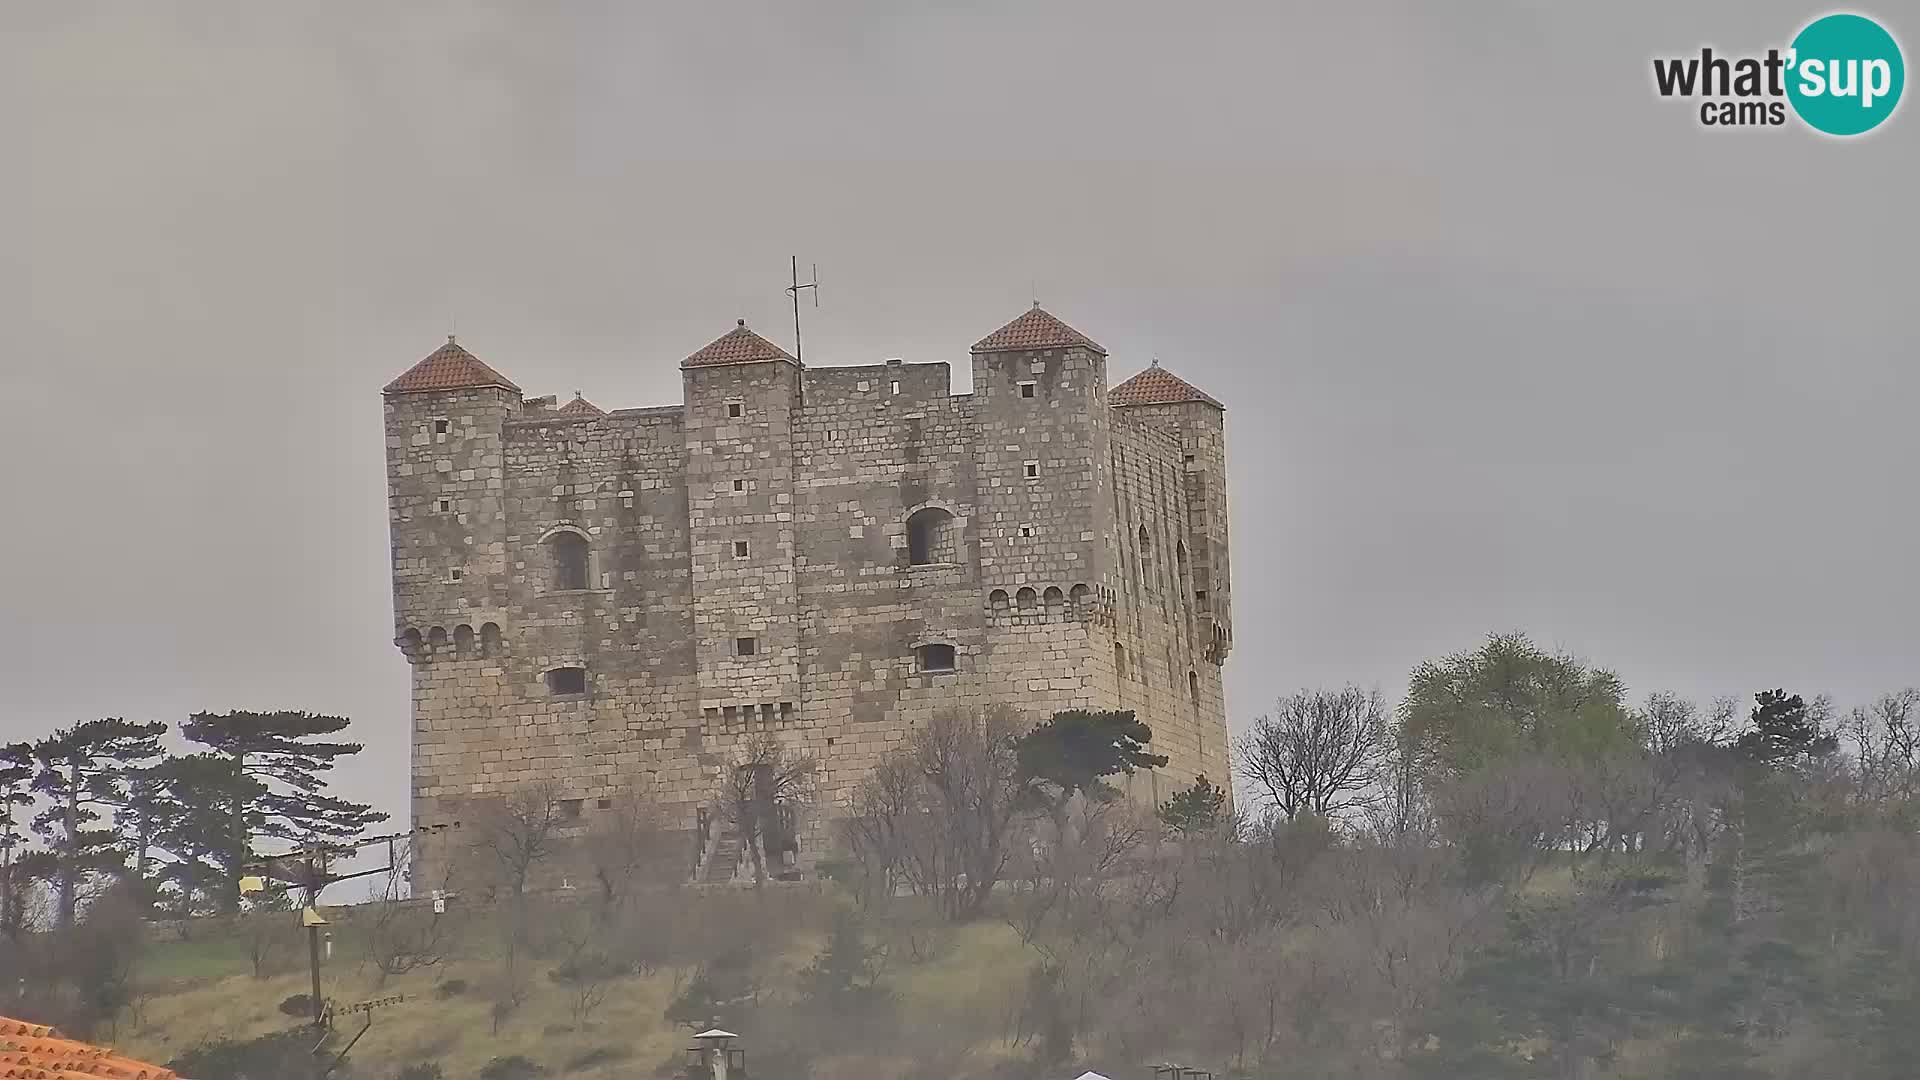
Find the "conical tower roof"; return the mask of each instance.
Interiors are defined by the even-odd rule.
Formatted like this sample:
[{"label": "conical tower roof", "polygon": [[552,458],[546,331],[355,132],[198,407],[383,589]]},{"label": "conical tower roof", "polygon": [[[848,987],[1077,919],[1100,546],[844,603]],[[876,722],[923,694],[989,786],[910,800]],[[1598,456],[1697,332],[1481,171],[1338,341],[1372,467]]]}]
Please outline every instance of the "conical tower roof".
[{"label": "conical tower roof", "polygon": [[1102,356],[1106,355],[1106,349],[1066,324],[1039,306],[1037,301],[1031,309],[974,344],[970,351],[975,354],[1042,349],[1056,347],[1084,347]]},{"label": "conical tower roof", "polygon": [[1117,407],[1198,402],[1224,409],[1222,403],[1158,365],[1157,360],[1153,365],[1114,387],[1107,396],[1109,405]]},{"label": "conical tower roof", "polygon": [[387,385],[382,392],[389,394],[494,387],[519,392],[520,388],[456,343],[453,335],[449,335],[446,343]]},{"label": "conical tower roof", "polygon": [[778,346],[750,330],[743,319],[737,321],[736,327],[686,358],[681,365],[682,369],[779,360],[793,362],[794,358]]}]

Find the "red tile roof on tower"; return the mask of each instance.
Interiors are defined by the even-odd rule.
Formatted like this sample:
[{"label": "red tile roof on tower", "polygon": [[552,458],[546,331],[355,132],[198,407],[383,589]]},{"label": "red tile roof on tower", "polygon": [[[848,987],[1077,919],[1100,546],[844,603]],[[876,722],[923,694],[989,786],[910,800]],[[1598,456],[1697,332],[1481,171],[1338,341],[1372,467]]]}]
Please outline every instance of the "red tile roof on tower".
[{"label": "red tile roof on tower", "polygon": [[107,1048],[66,1039],[56,1029],[0,1016],[0,1077],[17,1077],[35,1080],[179,1080],[172,1070],[119,1056]]},{"label": "red tile roof on tower", "polygon": [[793,357],[778,346],[750,330],[743,319],[737,321],[736,328],[687,357],[682,363],[682,368],[716,366],[778,360],[793,361]]},{"label": "red tile roof on tower", "polygon": [[1069,346],[1084,347],[1103,356],[1107,354],[1104,348],[1044,310],[1036,302],[1032,308],[975,344],[970,351],[974,353],[988,353],[1031,350]]},{"label": "red tile roof on tower", "polygon": [[1113,388],[1108,395],[1109,405],[1117,407],[1198,402],[1224,409],[1223,404],[1158,365],[1157,360],[1153,365]]},{"label": "red tile roof on tower", "polygon": [[556,410],[559,415],[572,416],[601,416],[605,415],[604,411],[585,400],[577,390],[576,395],[572,401]]},{"label": "red tile roof on tower", "polygon": [[456,343],[453,336],[449,334],[447,343],[422,360],[385,387],[383,392],[388,394],[493,387],[519,392],[520,388]]}]

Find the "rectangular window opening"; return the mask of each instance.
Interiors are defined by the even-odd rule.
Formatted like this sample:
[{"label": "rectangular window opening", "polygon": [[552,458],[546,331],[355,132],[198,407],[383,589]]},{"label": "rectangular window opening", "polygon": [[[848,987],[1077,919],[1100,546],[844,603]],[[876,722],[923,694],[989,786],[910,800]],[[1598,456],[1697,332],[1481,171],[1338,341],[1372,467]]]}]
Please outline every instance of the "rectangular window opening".
[{"label": "rectangular window opening", "polygon": [[436,505],[438,512],[444,513],[451,512],[452,508],[452,500],[448,498],[441,498],[437,500]]},{"label": "rectangular window opening", "polygon": [[433,430],[436,435],[444,435],[450,433],[450,421],[446,419],[435,419],[433,422]]},{"label": "rectangular window opening", "polygon": [[742,418],[744,411],[744,404],[741,402],[727,402],[727,416],[730,418]]},{"label": "rectangular window opening", "polygon": [[603,798],[596,799],[596,809],[605,810],[611,809],[613,804],[611,798]]},{"label": "rectangular window opening", "polygon": [[745,657],[757,655],[757,638],[748,636],[746,637],[737,637],[734,642],[736,656]]},{"label": "rectangular window opening", "polygon": [[550,670],[546,674],[546,683],[551,696],[560,696],[583,695],[587,692],[587,674],[585,669],[580,667],[564,667]]},{"label": "rectangular window opening", "polygon": [[733,542],[733,553],[735,558],[747,558],[749,554],[749,542],[745,540],[737,540]]},{"label": "rectangular window opening", "polygon": [[571,821],[579,819],[582,815],[583,799],[565,799],[560,801],[560,808],[562,819]]},{"label": "rectangular window opening", "polygon": [[929,644],[921,646],[918,652],[918,667],[921,672],[930,673],[940,673],[955,671],[955,647],[949,644]]},{"label": "rectangular window opening", "polygon": [[458,583],[463,580],[464,572],[462,568],[455,567],[449,570],[449,581]]},{"label": "rectangular window opening", "polygon": [[737,493],[746,491],[746,483],[744,479],[735,478],[732,482],[732,490]]},{"label": "rectangular window opening", "polygon": [[1033,399],[1036,395],[1036,384],[1033,382],[1022,382],[1018,384],[1021,398],[1028,399]]},{"label": "rectangular window opening", "polygon": [[1039,477],[1039,463],[1036,461],[1029,461],[1024,463],[1024,476],[1029,479],[1033,479]]}]

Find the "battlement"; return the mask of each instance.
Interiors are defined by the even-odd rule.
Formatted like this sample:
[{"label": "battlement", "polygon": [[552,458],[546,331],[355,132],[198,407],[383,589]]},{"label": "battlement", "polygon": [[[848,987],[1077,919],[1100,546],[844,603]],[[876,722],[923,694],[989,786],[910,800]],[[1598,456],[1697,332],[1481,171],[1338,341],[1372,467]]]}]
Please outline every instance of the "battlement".
[{"label": "battlement", "polygon": [[[1223,407],[1157,365],[1109,389],[1106,350],[1037,306],[971,347],[972,393],[954,395],[948,363],[805,367],[742,323],[682,361],[683,404],[605,410],[582,396],[527,399],[517,385],[452,340],[385,388],[396,642],[413,670],[413,792],[416,823],[458,819],[465,805],[535,780],[560,782],[580,813],[640,790],[693,832],[746,734],[765,731],[819,762],[820,820],[915,726],[937,709],[1010,702],[1038,718],[1068,708],[1131,708],[1151,725],[1169,766],[1134,778],[1135,795],[1158,800],[1199,775],[1226,776],[1227,734],[1220,671],[1231,645]],[[803,862],[819,854],[823,834],[800,843]]]}]

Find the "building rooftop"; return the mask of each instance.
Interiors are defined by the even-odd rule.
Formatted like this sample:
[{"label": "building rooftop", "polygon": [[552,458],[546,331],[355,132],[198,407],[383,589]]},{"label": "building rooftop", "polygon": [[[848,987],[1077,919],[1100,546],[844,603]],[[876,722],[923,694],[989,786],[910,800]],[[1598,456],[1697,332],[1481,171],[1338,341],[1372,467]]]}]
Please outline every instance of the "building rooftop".
[{"label": "building rooftop", "polygon": [[973,345],[970,351],[974,354],[1042,349],[1051,347],[1080,346],[1105,357],[1107,350],[1043,309],[1036,303],[1032,308]]},{"label": "building rooftop", "polygon": [[1224,409],[1223,404],[1160,366],[1156,363],[1113,388],[1108,395],[1108,404],[1117,407],[1197,402]]},{"label": "building rooftop", "polygon": [[453,335],[448,335],[447,343],[423,359],[383,389],[386,394],[494,387],[518,392],[520,388],[456,343]]},{"label": "building rooftop", "polygon": [[172,1070],[119,1056],[106,1048],[64,1038],[53,1028],[0,1016],[0,1077],[17,1077],[32,1080],[180,1080]]},{"label": "building rooftop", "polygon": [[568,416],[602,416],[606,414],[603,410],[584,399],[580,392],[576,391],[576,396],[572,401],[556,410],[558,414]]},{"label": "building rooftop", "polygon": [[681,365],[682,369],[779,360],[795,361],[783,349],[750,330],[743,319],[737,321],[736,327],[686,358]]}]

